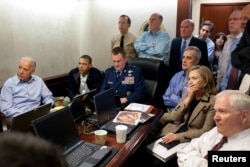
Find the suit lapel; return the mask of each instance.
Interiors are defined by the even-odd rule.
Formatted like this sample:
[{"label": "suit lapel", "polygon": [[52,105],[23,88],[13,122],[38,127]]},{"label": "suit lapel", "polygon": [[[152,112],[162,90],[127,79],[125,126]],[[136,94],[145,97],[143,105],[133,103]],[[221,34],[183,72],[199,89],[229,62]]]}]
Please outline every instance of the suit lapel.
[{"label": "suit lapel", "polygon": [[188,123],[189,124],[197,117],[200,112],[204,112],[202,111],[206,108],[208,103],[209,103],[209,99],[210,99],[208,95],[203,95],[200,101],[196,107],[195,108],[192,114],[191,115],[189,120]]}]

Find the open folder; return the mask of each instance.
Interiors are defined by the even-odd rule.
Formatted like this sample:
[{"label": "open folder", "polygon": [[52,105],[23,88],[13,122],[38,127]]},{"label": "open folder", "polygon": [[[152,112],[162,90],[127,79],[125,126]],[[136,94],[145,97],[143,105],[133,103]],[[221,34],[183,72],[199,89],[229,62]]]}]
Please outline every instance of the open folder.
[{"label": "open folder", "polygon": [[160,137],[159,139],[155,141],[148,145],[147,146],[146,148],[148,152],[149,152],[156,157],[162,161],[165,162],[169,160],[175,156],[176,156],[176,154],[178,150],[184,148],[187,144],[188,146],[189,142],[181,143],[178,144],[168,149],[166,149],[168,148],[159,143],[163,140]]}]

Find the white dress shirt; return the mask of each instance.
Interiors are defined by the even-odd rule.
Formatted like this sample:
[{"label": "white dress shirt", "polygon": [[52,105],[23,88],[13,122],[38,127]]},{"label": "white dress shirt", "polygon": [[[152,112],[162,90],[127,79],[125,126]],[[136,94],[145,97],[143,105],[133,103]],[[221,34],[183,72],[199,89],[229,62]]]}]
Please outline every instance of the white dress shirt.
[{"label": "white dress shirt", "polygon": [[[208,151],[212,149],[214,145],[215,145],[220,141],[223,136],[219,133],[217,131],[217,127],[216,127],[211,130],[205,133],[198,138],[191,140],[190,144],[185,147],[177,152],[178,162],[179,167],[204,167],[208,166],[208,161],[203,156],[207,155]],[[246,150],[250,150],[250,128],[247,129],[227,138],[228,142],[224,144],[220,150],[239,150],[241,151]]]}]

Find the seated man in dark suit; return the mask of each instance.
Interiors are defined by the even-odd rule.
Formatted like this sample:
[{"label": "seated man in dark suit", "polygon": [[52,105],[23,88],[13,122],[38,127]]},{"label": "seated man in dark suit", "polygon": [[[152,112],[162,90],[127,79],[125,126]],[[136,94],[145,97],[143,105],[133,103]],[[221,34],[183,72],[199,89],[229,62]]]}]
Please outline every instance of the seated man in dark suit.
[{"label": "seated man in dark suit", "polygon": [[[84,55],[79,58],[78,67],[75,68],[70,71],[68,77],[68,86],[67,90],[68,96],[70,99],[71,101],[77,94],[81,94],[89,91],[93,89],[97,89],[98,92],[100,88],[103,80],[103,78],[101,73],[97,68],[93,67],[92,66],[92,59],[91,57],[87,55]],[[63,100],[66,101],[68,100]]]},{"label": "seated man in dark suit", "polygon": [[181,66],[182,56],[184,49],[188,46],[195,46],[199,48],[202,54],[199,64],[200,65],[204,65],[210,68],[210,66],[208,60],[207,46],[205,41],[199,39],[193,36],[194,27],[194,23],[193,21],[189,19],[186,19],[181,22],[180,31],[181,36],[179,37],[174,38],[172,41],[170,52],[170,60],[169,67],[171,70],[171,77],[176,73],[182,70]]}]

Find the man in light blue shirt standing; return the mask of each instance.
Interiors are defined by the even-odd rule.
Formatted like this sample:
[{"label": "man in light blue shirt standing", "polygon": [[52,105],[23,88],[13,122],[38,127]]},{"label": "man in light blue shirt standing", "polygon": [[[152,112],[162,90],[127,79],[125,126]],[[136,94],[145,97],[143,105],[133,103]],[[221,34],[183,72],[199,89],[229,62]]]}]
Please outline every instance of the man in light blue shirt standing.
[{"label": "man in light blue shirt standing", "polygon": [[20,59],[17,74],[7,80],[4,84],[1,90],[0,97],[0,111],[6,116],[8,124],[8,118],[10,121],[12,117],[21,114],[30,110],[36,108],[42,104],[46,104],[50,103],[54,104],[54,98],[51,92],[47,87],[43,80],[38,76],[32,74],[35,72],[36,66],[36,62],[32,58],[28,57],[24,57]]},{"label": "man in light blue shirt standing", "polygon": [[140,58],[143,58],[156,59],[164,61],[164,64],[168,65],[169,63],[170,40],[170,37],[168,33],[161,31],[160,27],[162,23],[163,19],[162,15],[161,15],[157,13],[154,13],[150,16],[149,21],[149,31],[144,32],[143,34],[139,36],[135,42],[134,46]]}]

